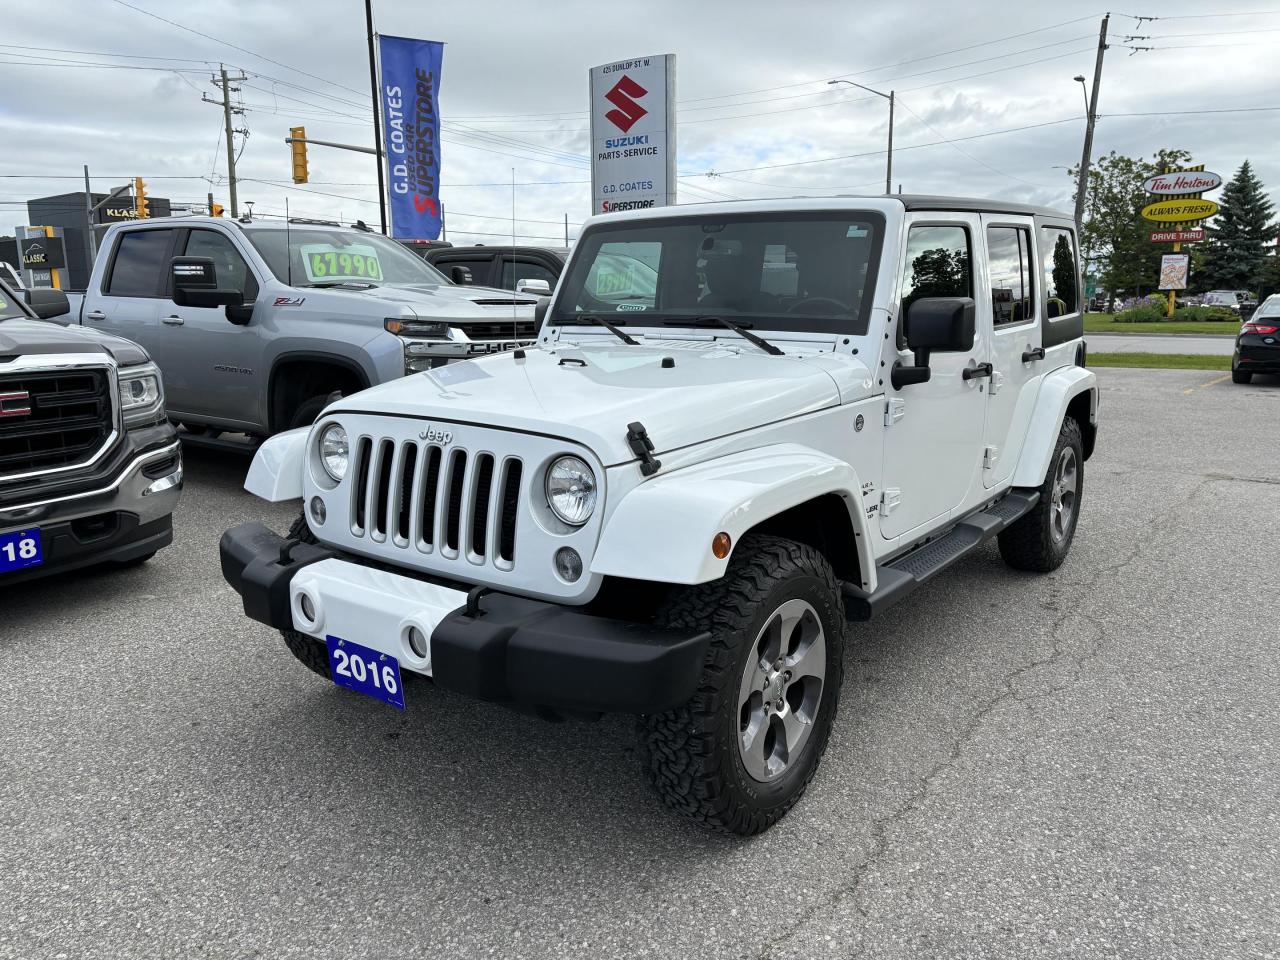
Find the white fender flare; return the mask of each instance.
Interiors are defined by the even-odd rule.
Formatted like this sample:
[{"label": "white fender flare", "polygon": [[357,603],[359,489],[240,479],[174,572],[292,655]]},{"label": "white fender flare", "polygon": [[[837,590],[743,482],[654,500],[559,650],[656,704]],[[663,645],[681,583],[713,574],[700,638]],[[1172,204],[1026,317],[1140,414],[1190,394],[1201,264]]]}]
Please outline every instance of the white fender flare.
[{"label": "white fender flare", "polygon": [[303,475],[307,442],[311,427],[301,427],[274,435],[261,444],[255,454],[243,487],[250,493],[271,503],[301,498],[303,494]]},{"label": "white fender flare", "polygon": [[864,590],[875,589],[875,566],[858,477],[850,464],[811,448],[796,444],[779,444],[727,456],[654,477],[627,493],[609,516],[590,567],[593,574],[693,585],[722,577],[729,561],[713,556],[711,542],[718,532],[728,532],[735,548],[743,535],[756,525],[788,509],[830,493],[841,498],[851,522]]},{"label": "white fender flare", "polygon": [[1098,394],[1096,375],[1083,367],[1071,366],[1060,368],[1046,375],[1041,384],[1027,434],[1027,439],[1012,479],[1014,487],[1039,487],[1043,482],[1069,406],[1073,399],[1085,392],[1090,393],[1089,410],[1089,424],[1097,424]]}]

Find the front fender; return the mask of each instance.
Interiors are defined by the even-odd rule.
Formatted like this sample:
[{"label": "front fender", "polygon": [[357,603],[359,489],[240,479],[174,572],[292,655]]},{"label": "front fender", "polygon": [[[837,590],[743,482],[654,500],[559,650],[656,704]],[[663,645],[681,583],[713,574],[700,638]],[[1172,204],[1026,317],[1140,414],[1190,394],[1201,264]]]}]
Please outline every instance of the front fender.
[{"label": "front fender", "polygon": [[1097,424],[1098,394],[1096,375],[1082,366],[1061,367],[1046,375],[1042,382],[1028,430],[1027,438],[1012,480],[1014,487],[1039,487],[1044,481],[1068,408],[1077,396],[1089,392],[1089,424]]},{"label": "front fender", "polygon": [[795,444],[780,444],[739,453],[678,470],[646,481],[626,495],[609,516],[590,570],[596,574],[671,583],[693,584],[711,581],[724,575],[729,559],[717,559],[710,549],[716,533],[727,532],[735,544],[754,526],[788,509],[827,494],[837,494],[846,506],[855,535],[855,547],[866,590],[875,589],[875,565],[861,503],[861,488],[856,473],[850,464],[808,447]]},{"label": "front fender", "polygon": [[305,464],[306,443],[311,427],[301,427],[274,435],[263,442],[256,452],[247,475],[244,486],[247,491],[258,497],[271,502],[277,502],[301,498],[303,494],[303,472]]}]

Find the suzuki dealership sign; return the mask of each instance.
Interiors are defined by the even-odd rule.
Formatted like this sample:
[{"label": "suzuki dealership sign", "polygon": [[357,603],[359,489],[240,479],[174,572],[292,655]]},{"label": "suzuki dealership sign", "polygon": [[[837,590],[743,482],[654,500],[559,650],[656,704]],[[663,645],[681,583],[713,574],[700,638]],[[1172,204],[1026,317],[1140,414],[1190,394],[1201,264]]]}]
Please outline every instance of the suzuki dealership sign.
[{"label": "suzuki dealership sign", "polygon": [[671,205],[676,203],[675,136],[675,55],[663,55],[615,62],[590,69],[592,161],[592,214]]},{"label": "suzuki dealership sign", "polygon": [[438,101],[443,50],[443,43],[380,34],[378,39],[380,99],[392,236],[397,239],[435,240],[440,236],[442,221],[440,198],[440,131]]}]

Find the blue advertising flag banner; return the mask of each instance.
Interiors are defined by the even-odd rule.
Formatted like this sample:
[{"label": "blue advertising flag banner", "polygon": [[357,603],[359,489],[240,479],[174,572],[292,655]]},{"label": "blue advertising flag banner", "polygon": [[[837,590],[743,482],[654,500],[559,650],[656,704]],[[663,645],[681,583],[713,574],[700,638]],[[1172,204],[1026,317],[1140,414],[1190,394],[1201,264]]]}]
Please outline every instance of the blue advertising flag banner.
[{"label": "blue advertising flag banner", "polygon": [[439,194],[440,152],[438,100],[443,50],[443,43],[399,37],[379,35],[379,73],[384,145],[393,239],[438,240],[441,231],[442,213]]}]

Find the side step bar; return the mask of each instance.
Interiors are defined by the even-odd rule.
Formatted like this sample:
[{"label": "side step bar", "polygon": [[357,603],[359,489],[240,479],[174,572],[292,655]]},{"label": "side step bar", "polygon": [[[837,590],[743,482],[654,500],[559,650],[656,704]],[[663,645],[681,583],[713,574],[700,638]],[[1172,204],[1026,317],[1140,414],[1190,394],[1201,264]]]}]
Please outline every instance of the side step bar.
[{"label": "side step bar", "polygon": [[854,621],[869,620],[909,594],[923,583],[974,551],[1033,509],[1039,500],[1039,491],[1016,491],[1010,493],[986,510],[968,516],[946,534],[911,551],[877,568],[877,588],[872,594],[847,582],[842,587],[847,619]]},{"label": "side step bar", "polygon": [[183,442],[184,446],[216,451],[252,456],[261,444],[259,439],[246,437],[242,440],[230,439],[225,436],[214,437],[192,433],[183,429],[178,431],[177,436]]}]

